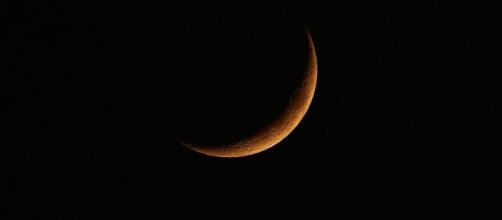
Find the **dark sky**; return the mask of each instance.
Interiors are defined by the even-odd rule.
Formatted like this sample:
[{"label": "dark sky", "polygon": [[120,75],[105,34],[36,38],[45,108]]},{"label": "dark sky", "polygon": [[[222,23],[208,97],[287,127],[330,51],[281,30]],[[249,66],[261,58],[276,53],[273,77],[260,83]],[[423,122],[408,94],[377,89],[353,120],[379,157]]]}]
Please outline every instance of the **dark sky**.
[{"label": "dark sky", "polygon": [[[4,55],[0,82],[7,114],[1,155],[5,157],[8,206],[14,219],[31,218],[70,219],[123,219],[224,218],[390,219],[474,219],[498,207],[492,203],[478,208],[475,204],[495,196],[491,186],[498,186],[500,158],[501,106],[500,37],[496,3],[459,2],[451,4],[434,1],[341,1],[310,3],[274,2],[256,3],[172,2],[103,4],[81,3],[16,5],[2,2],[3,37],[1,51]],[[305,27],[309,29],[317,49],[319,78],[314,100],[304,120],[283,142],[264,152],[246,158],[220,159],[198,154],[180,145],[178,139],[203,144],[217,144],[245,137],[277,116],[287,103],[305,68],[306,56]]]}]

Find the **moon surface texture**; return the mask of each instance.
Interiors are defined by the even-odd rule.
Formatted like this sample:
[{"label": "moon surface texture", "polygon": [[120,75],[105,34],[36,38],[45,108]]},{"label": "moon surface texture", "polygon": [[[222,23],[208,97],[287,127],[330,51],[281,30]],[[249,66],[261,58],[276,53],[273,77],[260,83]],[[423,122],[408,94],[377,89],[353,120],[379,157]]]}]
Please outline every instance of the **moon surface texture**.
[{"label": "moon surface texture", "polygon": [[201,146],[195,145],[182,141],[179,142],[186,147],[202,154],[217,157],[225,157],[229,158],[249,156],[263,151],[268,149],[279,143],[293,131],[304,117],[313,99],[317,80],[317,59],[313,42],[309,32],[306,29],[306,33],[308,44],[308,61],[301,85],[294,91],[286,108],[276,119],[266,126],[262,128],[257,132],[250,136],[239,140],[232,143],[212,146]]}]

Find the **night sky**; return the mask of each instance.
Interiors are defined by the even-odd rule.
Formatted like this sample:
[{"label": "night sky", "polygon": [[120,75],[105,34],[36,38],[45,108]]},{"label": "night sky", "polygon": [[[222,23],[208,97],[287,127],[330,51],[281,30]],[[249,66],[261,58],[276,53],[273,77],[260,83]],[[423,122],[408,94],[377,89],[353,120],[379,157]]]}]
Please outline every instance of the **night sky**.
[{"label": "night sky", "polygon": [[[103,4],[83,3],[13,5],[7,2],[1,3],[3,31],[0,90],[5,98],[3,109],[7,109],[0,154],[7,170],[1,180],[7,182],[8,219],[243,219],[276,219],[281,218],[324,219],[474,219],[499,208],[494,202],[477,208],[481,202],[496,197],[492,186],[500,186],[500,148],[501,116],[500,35],[497,30],[502,24],[495,22],[499,12],[495,3],[460,2],[449,4],[436,1],[365,1],[354,1],[231,3],[175,1]],[[316,48],[318,61],[318,84],[312,105],[299,126],[283,141],[269,150],[245,158],[223,159],[201,155],[184,147],[177,141],[184,140],[199,144],[220,144],[246,137],[275,118],[288,103],[291,94],[299,84],[307,61],[305,27],[310,31]]]}]

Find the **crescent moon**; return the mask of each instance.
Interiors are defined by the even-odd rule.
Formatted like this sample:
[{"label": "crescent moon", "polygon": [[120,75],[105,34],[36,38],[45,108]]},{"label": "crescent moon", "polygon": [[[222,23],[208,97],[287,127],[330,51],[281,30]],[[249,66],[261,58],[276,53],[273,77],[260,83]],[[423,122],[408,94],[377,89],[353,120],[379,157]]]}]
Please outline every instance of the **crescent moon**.
[{"label": "crescent moon", "polygon": [[313,41],[308,30],[306,30],[306,35],[308,43],[308,48],[309,58],[301,85],[294,91],[286,108],[275,120],[249,137],[237,141],[233,143],[216,146],[200,146],[181,141],[179,143],[188,148],[202,154],[217,157],[225,157],[229,158],[249,156],[263,151],[269,149],[283,140],[295,129],[306,114],[313,99],[317,81],[317,59]]}]

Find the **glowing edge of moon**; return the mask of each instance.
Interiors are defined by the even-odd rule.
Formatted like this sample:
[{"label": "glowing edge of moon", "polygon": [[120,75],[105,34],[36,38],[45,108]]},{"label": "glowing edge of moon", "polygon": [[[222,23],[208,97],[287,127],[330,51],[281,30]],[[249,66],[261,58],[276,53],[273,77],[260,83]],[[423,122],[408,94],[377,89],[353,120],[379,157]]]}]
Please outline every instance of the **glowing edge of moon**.
[{"label": "glowing edge of moon", "polygon": [[298,125],[305,115],[313,99],[317,81],[317,59],[313,41],[307,28],[306,33],[308,42],[309,58],[305,73],[304,78],[300,87],[296,89],[290,98],[290,102],[282,114],[277,117],[274,121],[251,136],[240,140],[230,144],[225,144],[217,146],[199,146],[180,141],[180,144],[199,153],[211,156],[232,158],[235,157],[242,157],[252,155],[261,152],[270,148],[277,144],[287,137]]}]

